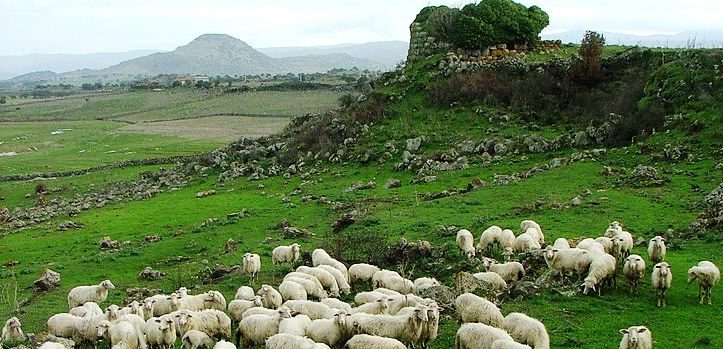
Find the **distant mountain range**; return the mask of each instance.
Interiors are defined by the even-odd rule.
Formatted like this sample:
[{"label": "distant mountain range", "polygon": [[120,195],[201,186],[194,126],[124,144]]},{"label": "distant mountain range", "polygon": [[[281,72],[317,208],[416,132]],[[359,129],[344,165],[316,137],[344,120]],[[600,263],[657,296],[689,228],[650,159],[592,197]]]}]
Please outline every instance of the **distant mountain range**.
[{"label": "distant mountain range", "polygon": [[[604,35],[607,44],[612,45],[638,46],[649,47],[678,48],[723,48],[723,30],[718,31],[686,31],[670,35],[662,35],[664,34],[645,36],[633,35],[602,31],[599,31]],[[585,33],[584,29],[559,33],[542,35],[543,39],[549,39],[560,40],[564,43],[580,43]]]},{"label": "distant mountain range", "polygon": [[[0,56],[0,79],[14,77],[11,81],[20,82],[34,81],[45,82],[69,82],[94,78],[105,81],[163,74],[241,75],[269,73],[304,73],[323,72],[336,68],[353,68],[376,70],[387,70],[406,58],[407,42],[386,42],[318,47],[264,48],[268,55],[256,50],[243,41],[224,34],[206,34],[198,37],[188,44],[169,52],[137,51],[114,54]],[[104,57],[104,61],[97,57]],[[39,56],[43,58],[35,60]]]}]

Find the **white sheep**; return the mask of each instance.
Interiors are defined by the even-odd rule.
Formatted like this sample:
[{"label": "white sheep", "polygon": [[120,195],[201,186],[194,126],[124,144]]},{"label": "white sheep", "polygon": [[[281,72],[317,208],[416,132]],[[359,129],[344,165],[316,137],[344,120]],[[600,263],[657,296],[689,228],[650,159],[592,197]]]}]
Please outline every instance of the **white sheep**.
[{"label": "white sheep", "polygon": [[279,325],[282,319],[290,318],[291,314],[287,308],[279,308],[274,315],[263,315],[259,314],[246,317],[240,322],[237,331],[237,345],[242,339],[244,348],[253,345],[263,345],[266,339],[279,332]]},{"label": "white sheep", "polygon": [[15,341],[21,341],[25,340],[25,336],[22,330],[21,325],[22,327],[20,320],[16,317],[12,317],[7,320],[2,330],[0,339],[4,341],[14,340]]},{"label": "white sheep", "polygon": [[[89,316],[78,318],[75,324],[75,328],[73,332],[72,338],[76,345],[77,346],[81,347],[85,345],[92,345],[95,347],[98,341],[99,337],[97,333],[99,325],[109,321],[103,314],[99,316]],[[142,332],[137,323],[133,326],[141,332]],[[118,323],[118,320],[114,321]],[[129,323],[134,324],[129,321]]]},{"label": "white sheep", "polygon": [[103,321],[98,327],[97,338],[104,337],[109,338],[113,349],[142,349],[146,347],[145,337],[138,329],[138,328],[129,322],[125,321],[120,321],[113,324],[107,321]]},{"label": "white sheep", "polygon": [[503,320],[502,329],[508,332],[510,336],[520,343],[528,344],[535,349],[550,349],[550,340],[546,328],[543,323],[538,320],[521,313],[514,312],[507,315]]},{"label": "white sheep", "polygon": [[[354,299],[354,303],[358,305],[359,305],[376,301],[376,299],[380,298],[382,296],[388,296],[384,293],[383,293],[375,291],[368,291],[366,292],[360,292],[355,295]],[[401,296],[401,294],[397,295]]]},{"label": "white sheep", "polygon": [[569,249],[570,247],[569,241],[565,238],[557,238],[554,242],[552,246],[553,248],[564,249]]},{"label": "white sheep", "polygon": [[220,340],[214,345],[213,349],[236,349],[236,346],[232,343],[228,342],[224,340]]},{"label": "white sheep", "polygon": [[37,348],[39,349],[67,349],[64,345],[59,343],[53,342],[46,342],[44,343]]},{"label": "white sheep", "polygon": [[[317,277],[305,272],[295,271],[289,273],[285,275],[283,279],[296,278],[306,279],[307,280],[314,283],[315,287],[322,289],[324,289],[324,286]],[[298,268],[310,268],[308,267],[302,266]],[[307,271],[309,270],[303,269],[301,269]],[[332,275],[328,273],[328,271],[327,274]],[[322,269],[317,269],[320,270]],[[324,271],[326,270],[321,270]]]},{"label": "white sheep", "polygon": [[720,280],[720,271],[716,265],[709,261],[701,261],[697,266],[691,267],[688,271],[688,283],[698,280],[700,286],[699,289],[700,304],[704,304],[704,300],[707,299],[709,305],[712,305],[711,296],[712,288],[718,284]]},{"label": "white sheep", "polygon": [[[483,231],[480,237],[477,249],[484,253],[488,253],[492,250],[493,245],[499,241],[502,233],[502,229],[498,226],[493,225]],[[458,244],[459,242],[459,232],[458,233]],[[463,231],[469,232],[465,230]]]},{"label": "white sheep", "polygon": [[376,272],[381,271],[379,267],[370,264],[362,263],[358,263],[350,266],[348,270],[349,272],[349,282],[352,286],[356,287],[360,282],[371,282],[372,277]]},{"label": "white sheep", "polygon": [[423,278],[416,278],[413,283],[415,291],[418,292],[434,287],[441,286],[441,284],[437,279],[433,278],[425,277],[421,277]]},{"label": "white sheep", "polygon": [[321,249],[315,249],[312,253],[312,262],[313,266],[317,267],[321,265],[328,265],[333,267],[342,272],[347,283],[349,279],[349,275],[347,267],[339,261],[331,257],[325,250]]},{"label": "white sheep", "polygon": [[256,294],[262,297],[263,307],[271,309],[277,309],[283,304],[283,299],[280,293],[270,285],[263,285]]},{"label": "white sheep", "polygon": [[465,229],[462,229],[458,231],[456,238],[456,242],[459,248],[467,259],[471,259],[475,257],[476,251],[474,247],[474,238],[471,232]]},{"label": "white sheep", "polygon": [[575,273],[579,277],[588,270],[589,266],[592,262],[593,255],[588,251],[586,250],[576,248],[564,249],[548,248],[545,252],[544,258],[546,263],[550,269],[560,272],[563,277],[565,273]]},{"label": "white sheep", "polygon": [[283,307],[281,307],[277,309],[269,309],[261,307],[254,307],[250,308],[243,313],[241,317],[241,319],[243,319],[253,315],[261,315],[272,316],[278,313],[278,310],[285,309],[289,309],[282,306]]},{"label": "white sheep", "polygon": [[645,262],[642,257],[636,254],[632,254],[626,258],[623,268],[623,274],[630,288],[630,295],[632,296],[636,291],[639,281],[644,275],[646,270],[646,266]]},{"label": "white sheep", "polygon": [[239,300],[243,300],[252,301],[256,295],[252,287],[246,286],[242,286],[237,289],[237,290],[235,294],[234,299]]},{"label": "white sheep", "polygon": [[376,286],[375,286],[381,279],[391,277],[401,277],[401,275],[397,272],[384,269],[374,273],[372,277],[372,287],[375,288],[380,288]]},{"label": "white sheep", "polygon": [[69,307],[69,309],[79,306],[87,302],[92,302],[99,303],[105,301],[108,295],[108,290],[116,288],[115,287],[110,280],[103,280],[100,284],[91,286],[78,286],[70,290],[67,298]]},{"label": "white sheep", "polygon": [[127,306],[119,310],[118,315],[121,315],[134,314],[146,320],[144,310],[142,305],[137,301],[133,301]]},{"label": "white sheep", "polygon": [[76,328],[78,321],[83,318],[67,313],[58,313],[60,314],[55,314],[50,317],[47,322],[48,333],[54,335],[58,337],[67,338],[72,338]]},{"label": "white sheep", "polygon": [[289,318],[283,318],[279,324],[279,333],[291,334],[299,336],[305,336],[307,328],[311,324],[312,320],[310,317],[304,314],[299,314]]},{"label": "white sheep", "polygon": [[328,265],[324,264],[321,264],[316,267],[328,272],[333,275],[337,282],[338,287],[341,293],[345,295],[351,293],[351,287],[348,282],[348,278],[346,270],[342,270],[337,266]]},{"label": "white sheep", "polygon": [[604,253],[594,258],[590,265],[588,275],[584,280],[582,286],[583,290],[583,294],[588,294],[590,290],[597,291],[600,296],[605,280],[613,283],[615,282],[616,268],[617,264],[615,258],[608,254]]},{"label": "white sheep", "polygon": [[245,253],[243,257],[242,263],[243,263],[242,269],[244,273],[249,274],[252,281],[256,280],[257,275],[261,268],[261,260],[259,254]]},{"label": "white sheep", "polygon": [[667,251],[664,238],[660,236],[656,236],[650,240],[647,251],[650,260],[652,264],[656,264],[665,260],[666,252]]},{"label": "white sheep", "polygon": [[301,285],[304,289],[308,297],[312,297],[319,300],[329,297],[327,293],[324,289],[313,282],[309,280],[304,278],[291,277],[289,278],[284,278],[284,281],[291,281]]},{"label": "white sheep", "polygon": [[631,250],[634,246],[634,240],[632,236],[629,232],[620,230],[616,230],[615,233],[617,233],[613,236],[616,240],[620,252],[620,256],[615,258],[625,258],[630,255]]},{"label": "white sheep", "polygon": [[357,307],[352,309],[351,314],[361,313],[374,314],[374,315],[379,314],[389,314],[389,301],[387,295],[381,295],[376,301],[368,303],[363,304]]},{"label": "white sheep", "polygon": [[345,302],[335,298],[325,298],[320,301],[320,303],[324,304],[333,309],[333,308],[346,311],[347,313],[351,313],[351,309],[352,309],[351,305]]},{"label": "white sheep", "polygon": [[82,305],[74,308],[69,311],[70,314],[81,317],[90,316],[99,316],[104,314],[103,311],[97,303],[93,302],[87,302]]},{"label": "white sheep", "polygon": [[231,339],[231,321],[230,317],[221,311],[213,309],[209,309],[198,311],[191,311],[182,309],[174,313],[174,322],[177,321],[179,333],[183,336],[187,332],[191,330],[198,330],[204,332],[212,337],[217,337]]},{"label": "white sheep", "polygon": [[[428,347],[428,344],[436,339],[438,334],[440,314],[440,310],[439,307],[435,301],[430,300],[425,305],[427,309],[427,316],[428,318],[426,322],[422,324],[421,332],[418,340],[413,344],[419,343],[424,348]],[[421,303],[400,309],[395,315],[399,316],[402,315],[409,315],[417,311],[417,307]]]},{"label": "white sheep", "polygon": [[153,317],[157,317],[168,314],[177,310],[178,310],[181,304],[181,296],[175,292],[170,295],[156,295],[149,297],[144,300],[144,314],[149,315]]},{"label": "white sheep", "polygon": [[406,345],[409,346],[420,341],[422,330],[425,325],[429,320],[428,316],[427,307],[423,305],[419,305],[411,311],[403,315],[372,315],[361,313],[350,316],[354,334],[366,334],[397,339]]},{"label": "white sheep", "polygon": [[505,331],[501,329],[480,323],[465,323],[457,330],[455,337],[455,349],[490,349],[493,342],[500,340],[514,341],[512,337]]},{"label": "white sheep", "polygon": [[224,310],[226,309],[227,305],[225,298],[219,291],[209,291],[204,293],[196,295],[188,295],[180,299],[179,309],[193,310],[194,311],[207,309]]},{"label": "white sheep", "polygon": [[515,243],[516,237],[513,231],[509,229],[504,229],[501,233],[498,241],[500,245],[503,249],[513,249]]},{"label": "white sheep", "polygon": [[359,334],[353,336],[346,344],[345,348],[350,349],[407,349],[407,347],[401,342],[393,338],[389,338],[369,335],[365,334]]},{"label": "white sheep", "polygon": [[377,288],[385,288],[393,290],[403,294],[414,293],[416,292],[413,281],[402,277],[393,276],[389,276],[389,277],[378,279],[374,286]]},{"label": "white sheep", "polygon": [[204,348],[211,349],[214,343],[212,339],[206,333],[196,330],[191,330],[182,336],[182,347],[186,349],[193,349]]},{"label": "white sheep", "polygon": [[607,254],[603,245],[599,242],[594,239],[590,238],[585,238],[576,244],[576,248],[588,251],[593,255],[593,259],[599,256]]},{"label": "white sheep", "polygon": [[233,322],[240,322],[243,318],[243,314],[248,310],[254,307],[263,307],[262,297],[258,296],[254,296],[252,300],[246,300],[236,299],[229,302],[228,307],[228,313]]},{"label": "white sheep", "polygon": [[349,329],[347,326],[347,313],[343,310],[338,310],[330,319],[319,319],[313,320],[311,324],[307,327],[306,335],[316,342],[326,344],[332,347],[338,346],[340,344],[348,338]]},{"label": "white sheep", "polygon": [[272,254],[272,263],[275,264],[288,263],[293,264],[299,259],[300,255],[300,245],[296,243],[289,246],[279,246],[273,249]]},{"label": "white sheep", "polygon": [[655,265],[651,276],[652,282],[652,286],[656,291],[657,307],[666,307],[666,291],[670,288],[672,281],[672,272],[671,268],[669,264],[665,262],[660,262]]},{"label": "white sheep", "polygon": [[471,293],[464,293],[456,298],[455,303],[455,310],[463,322],[477,322],[496,327],[501,327],[504,318],[501,313],[498,307],[493,303],[484,298],[478,296]]},{"label": "white sheep", "polygon": [[541,246],[537,239],[537,237],[531,234],[524,233],[516,237],[514,245],[513,250],[518,253],[522,253],[529,252],[541,249]]},{"label": "white sheep", "polygon": [[329,349],[329,346],[323,343],[317,343],[306,337],[283,333],[279,333],[269,337],[266,341],[266,349]]},{"label": "white sheep", "polygon": [[302,285],[293,281],[287,279],[282,281],[278,288],[284,300],[307,300],[308,296],[306,291]]},{"label": "white sheep", "polygon": [[145,330],[146,338],[149,348],[150,349],[172,349],[177,338],[176,328],[173,320],[168,314],[160,317],[153,317],[147,320]]},{"label": "white sheep", "polygon": [[502,339],[498,339],[500,340],[496,340],[491,344],[490,349],[532,349],[531,347],[525,344],[522,344],[514,341]]},{"label": "white sheep", "polygon": [[487,272],[493,272],[499,274],[505,282],[518,281],[524,277],[525,273],[524,267],[521,263],[517,262],[498,263],[493,259],[485,258],[483,262],[483,266]]},{"label": "white sheep", "polygon": [[618,331],[623,335],[623,337],[620,343],[619,349],[652,349],[653,345],[652,336],[651,332],[646,327],[642,326],[633,326],[626,329],[622,329]]},{"label": "white sheep", "polygon": [[488,287],[492,290],[499,291],[505,290],[507,288],[507,284],[505,280],[498,273],[492,272],[482,272],[473,274],[474,277],[486,283]]},{"label": "white sheep", "polygon": [[328,271],[322,268],[316,267],[301,266],[297,268],[296,273],[292,273],[284,277],[291,277],[298,276],[297,273],[301,273],[306,274],[311,277],[302,277],[313,281],[325,290],[327,290],[330,295],[334,297],[339,297],[340,294],[339,285],[334,275]]},{"label": "white sheep", "polygon": [[294,313],[303,314],[307,316],[312,320],[327,318],[331,318],[338,311],[333,309],[324,303],[305,300],[290,300],[285,302],[283,306],[288,308]]},{"label": "white sheep", "polygon": [[[523,220],[520,225],[520,231],[523,233],[528,233],[538,238],[537,242],[541,245],[544,244],[544,236],[543,231],[541,227],[537,222],[530,220]],[[536,233],[532,232],[531,229],[535,229]]]}]

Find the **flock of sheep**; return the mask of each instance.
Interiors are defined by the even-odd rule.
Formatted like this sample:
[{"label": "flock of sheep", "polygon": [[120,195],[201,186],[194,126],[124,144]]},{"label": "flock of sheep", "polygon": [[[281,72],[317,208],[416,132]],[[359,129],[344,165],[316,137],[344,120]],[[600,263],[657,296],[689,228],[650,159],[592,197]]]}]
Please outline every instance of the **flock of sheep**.
[{"label": "flock of sheep", "polygon": [[[238,346],[264,345],[269,349],[316,349],[334,347],[353,349],[398,349],[419,346],[425,348],[437,338],[441,308],[434,300],[418,297],[419,291],[441,285],[435,278],[406,279],[398,273],[368,264],[345,265],[320,248],[312,252],[312,266],[301,266],[286,274],[278,287],[263,285],[256,291],[248,286],[241,286],[229,304],[220,292],[214,290],[192,296],[184,286],[169,295],[156,295],[139,302],[135,301],[122,308],[112,304],[104,310],[97,304],[104,302],[114,286],[108,279],[97,285],[75,287],[68,294],[69,312],[52,315],[47,322],[48,333],[58,337],[72,339],[77,347],[88,345],[96,346],[101,339],[109,340],[112,349],[172,349],[179,337],[184,348],[234,349]],[[566,239],[560,239],[542,249],[546,242],[540,225],[530,220],[521,222],[521,234],[517,236],[510,230],[492,226],[483,232],[475,248],[473,234],[463,228],[458,232],[456,242],[467,259],[480,254],[490,256],[493,248],[498,248],[507,262],[500,263],[486,256],[483,260],[484,272],[473,275],[493,288],[505,290],[508,283],[520,280],[526,274],[523,264],[511,260],[515,253],[541,251],[548,266],[562,277],[575,273],[582,281],[580,288],[584,294],[614,285],[618,261],[623,261],[623,273],[633,294],[645,271],[645,262],[641,256],[632,254],[633,238],[618,222],[613,222],[602,237],[582,240],[573,248]],[[456,297],[454,308],[462,323],[456,334],[454,346],[458,349],[490,349],[521,348],[550,349],[550,339],[543,323],[522,313],[511,313],[504,316],[495,304],[469,292]],[[653,263],[652,282],[658,296],[658,306],[665,306],[665,294],[672,280],[671,266],[665,262],[666,249],[664,238],[657,236],[649,242],[648,259]],[[704,261],[688,270],[688,282],[696,280],[700,283],[700,303],[710,302],[711,289],[720,279],[719,269],[712,262]],[[621,349],[652,349],[651,332],[644,325],[622,329]],[[300,258],[300,245],[276,247],[272,253],[272,262],[293,264]],[[2,340],[19,340],[24,338],[19,319],[13,317],[6,322],[2,332]],[[258,254],[246,253],[243,258],[243,270],[254,280],[261,268],[261,260]],[[353,306],[338,299],[362,283],[370,283],[373,291],[356,293]],[[40,349],[65,349],[59,343],[45,342]],[[236,343],[230,343],[235,334]]]}]

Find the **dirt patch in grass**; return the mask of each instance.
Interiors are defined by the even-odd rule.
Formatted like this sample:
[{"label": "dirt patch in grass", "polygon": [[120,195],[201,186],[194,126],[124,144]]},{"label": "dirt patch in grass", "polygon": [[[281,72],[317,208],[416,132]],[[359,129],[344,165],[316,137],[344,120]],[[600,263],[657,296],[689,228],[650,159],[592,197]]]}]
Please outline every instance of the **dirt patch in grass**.
[{"label": "dirt patch in grass", "polygon": [[276,133],[282,130],[288,122],[289,118],[281,117],[215,116],[202,118],[149,123],[142,123],[125,126],[118,130],[122,132],[127,132],[157,134],[177,136],[189,139],[197,140],[233,141],[243,137],[256,138]]}]

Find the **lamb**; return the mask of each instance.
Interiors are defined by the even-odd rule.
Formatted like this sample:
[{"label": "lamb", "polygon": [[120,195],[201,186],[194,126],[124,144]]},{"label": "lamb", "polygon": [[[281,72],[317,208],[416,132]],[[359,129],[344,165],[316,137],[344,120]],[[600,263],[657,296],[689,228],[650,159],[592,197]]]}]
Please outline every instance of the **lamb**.
[{"label": "lamb", "polygon": [[492,290],[499,291],[505,290],[507,288],[507,284],[503,278],[498,273],[492,272],[481,272],[473,274],[474,277],[482,281],[487,284],[488,288]]},{"label": "lamb", "polygon": [[691,267],[688,271],[688,283],[698,280],[700,286],[699,289],[700,304],[704,304],[704,300],[707,298],[709,306],[712,304],[711,295],[712,288],[717,285],[720,280],[720,272],[717,266],[711,262],[707,261],[701,261],[697,266]]},{"label": "lamb", "polygon": [[295,335],[304,337],[307,329],[313,320],[304,314],[300,314],[293,317],[289,318],[282,319],[279,325],[279,333],[283,333]]},{"label": "lamb", "polygon": [[550,349],[550,340],[546,328],[543,323],[538,320],[521,313],[514,313],[514,312],[507,315],[503,321],[502,328],[510,334],[517,342],[527,344],[536,349]]},{"label": "lamb", "polygon": [[505,331],[501,329],[480,323],[464,323],[458,330],[455,337],[455,349],[491,349],[492,343],[499,340],[514,341],[512,337]]},{"label": "lamb", "polygon": [[266,315],[254,315],[244,318],[239,324],[237,331],[237,346],[239,346],[239,342],[243,339],[243,346],[248,347],[252,345],[260,345],[264,344],[265,340],[270,337],[279,332],[279,325],[281,321],[286,318],[290,318],[291,314],[287,308],[281,308],[276,311],[276,314],[270,316]]},{"label": "lamb", "polygon": [[264,308],[274,309],[278,309],[282,305],[283,299],[280,293],[271,286],[267,285],[262,285],[262,286],[257,293],[257,295],[261,296]]},{"label": "lamb", "polygon": [[315,249],[312,253],[312,264],[316,267],[322,265],[328,265],[333,267],[340,271],[344,275],[344,279],[348,282],[349,278],[348,270],[344,264],[331,257],[327,252],[322,249]]},{"label": "lamb", "polygon": [[348,278],[346,269],[342,270],[341,271],[340,267],[322,264],[317,266],[317,267],[326,271],[333,275],[337,282],[340,292],[345,295],[351,293],[351,287],[348,282]]},{"label": "lamb", "polygon": [[237,290],[235,294],[234,299],[239,300],[243,300],[252,301],[256,295],[252,287],[246,286],[242,286],[237,289]]},{"label": "lamb", "polygon": [[284,303],[284,307],[286,307],[292,311],[296,313],[303,314],[307,316],[312,320],[314,320],[333,317],[337,312],[330,307],[325,304],[318,302],[299,300],[291,300]]},{"label": "lamb", "polygon": [[564,249],[569,249],[570,247],[570,245],[567,239],[563,238],[557,238],[554,242],[552,246],[553,248]]},{"label": "lamb", "polygon": [[81,306],[75,307],[68,312],[73,315],[81,317],[90,316],[99,316],[104,314],[103,311],[97,303],[93,302],[86,302]]},{"label": "lamb", "polygon": [[346,344],[345,348],[350,349],[407,349],[407,347],[401,342],[393,338],[389,338],[369,335],[365,334],[359,334],[352,337]]},{"label": "lamb", "polygon": [[295,243],[289,246],[279,246],[273,249],[272,254],[272,263],[275,264],[288,263],[293,264],[299,259],[300,255],[300,245]]},{"label": "lamb", "polygon": [[548,248],[545,252],[544,258],[549,268],[558,271],[563,275],[569,272],[576,273],[579,277],[588,270],[589,266],[592,262],[592,254],[588,251],[576,248],[564,249]]},{"label": "lamb", "polygon": [[361,263],[350,265],[349,270],[349,281],[352,286],[356,286],[361,282],[371,282],[372,277],[376,272],[380,271],[379,267],[369,264]]},{"label": "lamb", "polygon": [[410,280],[402,277],[390,276],[391,277],[382,278],[378,280],[374,286],[377,287],[387,288],[397,292],[405,294],[409,293],[413,293],[416,291],[414,287],[414,283]]},{"label": "lamb", "polygon": [[474,238],[471,232],[465,229],[462,229],[457,232],[456,241],[459,248],[463,253],[467,259],[471,259],[475,257],[476,251],[474,247]]},{"label": "lamb", "polygon": [[81,318],[71,314],[67,313],[60,313],[51,316],[47,322],[48,333],[54,335],[58,337],[67,338],[72,338],[76,328],[78,322]]},{"label": "lamb", "polygon": [[530,252],[541,249],[541,246],[538,241],[536,236],[529,234],[524,233],[517,236],[514,245],[513,250],[518,253]]},{"label": "lamb", "polygon": [[665,239],[660,236],[656,236],[650,240],[649,244],[647,249],[649,258],[652,264],[656,264],[665,260],[666,250]]},{"label": "lamb", "polygon": [[236,299],[229,302],[228,307],[228,313],[233,322],[240,322],[243,318],[243,314],[249,309],[256,307],[263,307],[263,303],[260,296],[254,296],[252,300],[244,300]]},{"label": "lamb", "polygon": [[293,281],[288,280],[284,280],[279,286],[279,290],[284,300],[307,300],[307,293],[303,286]]},{"label": "lamb", "polygon": [[7,320],[2,330],[0,339],[3,341],[7,341],[12,340],[17,341],[21,341],[25,340],[25,336],[21,328],[21,324],[20,320],[16,317],[12,317]]},{"label": "lamb", "polygon": [[416,291],[419,292],[426,289],[438,286],[442,286],[440,282],[434,278],[422,277],[424,278],[418,278],[414,280],[413,284]]},{"label": "lamb", "polygon": [[660,307],[666,307],[666,291],[670,288],[672,281],[672,273],[671,268],[669,264],[665,262],[655,264],[652,274],[652,287],[656,290],[657,306]]},{"label": "lamb", "polygon": [[[494,244],[498,242],[502,233],[502,229],[498,226],[493,225],[488,228],[481,234],[477,248],[480,251],[488,253],[490,252]],[[458,231],[458,245],[459,243],[459,236],[460,236]],[[464,230],[459,230],[461,232]],[[464,231],[469,232],[465,230]],[[462,248],[462,246],[459,247]]]},{"label": "lamb", "polygon": [[87,302],[92,302],[99,303],[105,301],[108,295],[108,290],[116,288],[109,280],[103,280],[100,284],[91,286],[79,286],[72,289],[69,293],[67,298],[68,300],[69,309],[79,306]]},{"label": "lamb", "polygon": [[149,297],[144,300],[144,313],[156,317],[168,314],[175,311],[179,309],[181,305],[181,296],[175,292],[170,295],[156,295]]},{"label": "lamb", "polygon": [[250,274],[250,277],[252,281],[256,280],[257,275],[261,268],[261,260],[259,254],[246,253],[243,257],[243,265],[242,269],[244,273]]},{"label": "lamb", "polygon": [[[534,221],[530,220],[523,220],[520,225],[520,229],[522,233],[528,233],[533,236],[538,238],[537,241],[540,245],[544,244],[544,236],[543,231],[539,224]],[[534,232],[530,229],[534,229]]]},{"label": "lamb", "polygon": [[513,341],[502,339],[498,340],[495,340],[491,345],[490,349],[532,349],[530,346]]},{"label": "lamb", "polygon": [[605,281],[615,282],[615,273],[617,264],[615,258],[608,254],[603,254],[596,257],[590,264],[588,275],[584,280],[582,285],[583,289],[583,294],[587,294],[590,290],[598,292],[598,295],[601,295],[602,288]]},{"label": "lamb", "polygon": [[363,304],[357,307],[352,309],[351,314],[361,313],[374,314],[389,314],[389,302],[387,296],[383,295],[374,302]]},{"label": "lamb", "polygon": [[133,314],[138,316],[146,320],[143,308],[139,302],[137,301],[132,301],[128,306],[121,309],[118,313],[118,315],[122,315]]},{"label": "lamb", "polygon": [[216,343],[213,349],[236,349],[236,346],[232,343],[228,342],[224,340],[220,340],[220,341]]},{"label": "lamb", "polygon": [[634,254],[627,257],[624,264],[623,269],[623,274],[630,288],[630,294],[631,296],[635,293],[640,279],[644,276],[646,268],[645,262],[641,256]]},{"label": "lamb", "polygon": [[498,307],[493,303],[484,298],[478,296],[471,293],[464,293],[456,298],[455,303],[455,308],[457,313],[461,318],[462,322],[477,322],[496,327],[501,327],[504,319]]},{"label": "lamb", "polygon": [[323,289],[328,291],[331,296],[336,297],[340,296],[339,289],[339,285],[336,279],[333,274],[323,268],[315,267],[300,266],[295,272],[300,273],[306,274],[312,277]]},{"label": "lamb", "polygon": [[499,274],[505,282],[517,281],[521,280],[525,276],[525,272],[524,268],[521,263],[517,262],[498,263],[493,259],[485,258],[483,262],[483,266],[487,272],[493,272]]},{"label": "lamb", "polygon": [[104,321],[104,323],[98,326],[98,330],[97,337],[108,337],[111,342],[111,347],[114,349],[143,349],[146,347],[145,340],[142,333],[140,333],[136,327],[127,321],[121,321],[114,324]]},{"label": "lamb", "polygon": [[269,337],[266,341],[266,349],[287,349],[291,348],[296,349],[329,349],[328,345],[321,343],[317,343],[306,337],[283,333],[279,333]]},{"label": "lamb", "polygon": [[618,331],[623,335],[623,337],[620,343],[619,349],[652,349],[653,345],[652,336],[651,332],[644,326],[633,326],[626,329],[622,329]]},{"label": "lamb", "polygon": [[423,305],[419,305],[407,314],[397,316],[391,315],[372,315],[359,313],[351,316],[352,326],[355,334],[366,334],[397,339],[408,346],[419,341],[421,337],[422,329],[428,321],[428,316],[427,307]]},{"label": "lamb", "polygon": [[323,299],[328,297],[328,295],[322,287],[318,287],[315,283],[307,279],[294,277],[286,278],[285,277],[284,281],[289,281],[297,283],[303,287],[308,297],[312,297],[319,300]]},{"label": "lamb", "polygon": [[182,338],[182,347],[186,349],[193,349],[204,348],[211,349],[213,345],[213,341],[206,333],[196,330],[189,330]]},{"label": "lamb", "polygon": [[148,342],[149,349],[172,349],[175,343],[177,336],[176,328],[173,320],[168,314],[160,317],[153,317],[147,320],[145,329],[147,344]]},{"label": "lamb", "polygon": [[174,314],[175,320],[178,324],[179,334],[183,335],[190,330],[198,330],[204,332],[212,337],[218,337],[227,339],[231,338],[231,320],[228,315],[221,311],[213,309],[208,309],[200,311],[190,311],[185,309],[181,309]]},{"label": "lamb", "polygon": [[333,309],[337,309],[346,311],[347,313],[351,313],[351,309],[352,309],[351,305],[345,302],[335,298],[326,298],[319,301],[323,304],[324,304]]}]

